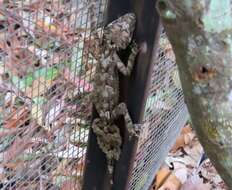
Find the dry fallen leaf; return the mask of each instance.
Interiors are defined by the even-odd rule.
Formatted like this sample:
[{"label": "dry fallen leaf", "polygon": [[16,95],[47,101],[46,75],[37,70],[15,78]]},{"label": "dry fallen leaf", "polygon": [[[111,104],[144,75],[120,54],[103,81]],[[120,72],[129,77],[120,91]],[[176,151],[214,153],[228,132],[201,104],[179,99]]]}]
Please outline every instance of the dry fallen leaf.
[{"label": "dry fallen leaf", "polygon": [[13,143],[6,151],[4,159],[4,163],[8,163],[10,161],[15,159],[16,158],[21,154],[27,149],[33,146],[33,144],[30,139],[17,137],[14,141]]},{"label": "dry fallen leaf", "polygon": [[[227,190],[223,182],[218,177],[216,170],[210,168],[210,164],[204,164],[199,168],[198,164],[203,152],[203,148],[196,137],[195,133],[192,130],[190,126],[187,126],[182,129],[180,136],[177,139],[176,144],[174,145],[165,161],[168,166],[173,167],[173,170],[170,176],[173,176],[164,179],[161,186],[158,190],[179,190],[181,187],[181,190]],[[203,183],[203,179],[200,178],[198,174],[199,170],[200,171],[205,180],[206,178],[208,183]],[[156,177],[158,180],[157,176],[161,174],[165,167],[161,168]],[[160,184],[159,179],[156,183]],[[155,187],[152,188],[155,189]]]},{"label": "dry fallen leaf", "polygon": [[9,162],[4,164],[4,166],[10,169],[15,170],[16,170],[21,167],[24,163],[25,162],[19,159],[18,159],[13,162]]},{"label": "dry fallen leaf", "polygon": [[185,145],[185,139],[184,135],[179,135],[181,136],[178,136],[174,145],[171,150],[171,152],[175,152],[182,147],[186,146]]},{"label": "dry fallen leaf", "polygon": [[182,148],[187,145],[190,144],[193,139],[194,139],[195,135],[190,126],[185,126],[182,130],[180,136],[177,137],[176,142],[173,147],[172,146],[171,152],[175,152],[179,149]]},{"label": "dry fallen leaf", "polygon": [[168,169],[170,168],[164,167],[163,167],[157,172],[156,176],[155,183],[153,187],[153,189],[157,190],[164,182],[164,180],[165,182],[170,175],[171,173],[172,172]]},{"label": "dry fallen leaf", "polygon": [[171,174],[164,183],[158,190],[179,190],[180,186],[181,188],[181,183],[179,179],[173,174]]},{"label": "dry fallen leaf", "polygon": [[208,184],[204,184],[202,179],[196,174],[195,174],[191,176],[183,185],[180,190],[211,190],[211,185],[207,183]]},{"label": "dry fallen leaf", "polygon": [[14,111],[10,116],[11,117],[6,118],[6,120],[4,122],[4,127],[8,129],[16,128],[17,127],[23,124],[28,119],[29,115],[29,111],[27,107],[22,106],[22,107],[17,110]]},{"label": "dry fallen leaf", "polygon": [[193,132],[193,130],[190,124],[186,124],[181,130],[181,134],[185,134]]},{"label": "dry fallen leaf", "polygon": [[[88,14],[88,7],[83,2],[79,3],[75,1],[66,0],[62,1],[58,0],[49,1],[39,0],[23,1],[22,4],[20,0],[12,1],[0,0],[0,3],[4,9],[0,11],[0,18],[1,24],[0,39],[1,59],[2,65],[0,69],[1,79],[2,86],[7,86],[7,95],[3,94],[5,100],[0,108],[0,119],[3,124],[3,128],[0,134],[0,138],[7,145],[2,148],[2,152],[0,158],[5,160],[1,162],[0,171],[0,177],[1,181],[0,188],[11,188],[19,190],[40,189],[62,189],[78,190],[81,188],[77,184],[77,176],[81,178],[84,166],[84,160],[87,137],[87,129],[84,129],[89,122],[91,113],[91,106],[87,103],[79,103],[79,98],[75,96],[80,94],[84,91],[92,91],[91,79],[95,71],[94,61],[89,59],[88,45],[82,45],[83,39],[89,37],[90,30],[87,17],[83,18],[81,14]],[[72,124],[66,121],[72,117],[81,124],[83,123],[83,130],[73,130],[73,126],[76,121]],[[59,177],[63,177],[59,184],[51,180],[53,171],[60,173]],[[70,137],[69,142],[63,146],[57,146],[59,141],[63,136],[66,140]],[[67,72],[63,72],[63,67],[66,63],[72,66]],[[53,89],[53,85],[56,81],[58,77],[62,83],[56,83],[56,88]],[[72,89],[65,85],[67,82],[74,84]],[[63,129],[64,125],[70,130],[68,135]],[[82,48],[86,50],[86,56],[79,52]],[[82,40],[81,45],[76,48],[76,42]],[[72,53],[75,46],[78,53]],[[70,163],[61,162],[66,158]],[[47,158],[46,155],[54,154],[54,156]],[[3,139],[7,136],[11,140]],[[67,80],[63,80],[63,74]],[[79,67],[81,72],[76,71]],[[32,126],[34,122],[37,127]],[[81,157],[80,161],[76,157]],[[49,161],[54,159],[54,163]],[[78,141],[75,137],[79,137]],[[70,144],[72,139],[73,144]]]},{"label": "dry fallen leaf", "polygon": [[214,190],[228,190],[228,188],[221,178],[219,174],[217,172],[213,165],[210,161],[211,160],[207,159],[200,165],[199,170],[200,172],[202,177],[210,183],[214,188]]},{"label": "dry fallen leaf", "polygon": [[187,167],[183,164],[178,164],[177,166],[177,162],[174,166],[174,169],[173,174],[179,179],[182,184],[186,182],[188,175],[188,171]]},{"label": "dry fallen leaf", "polygon": [[64,78],[73,84],[77,87],[79,88],[83,88],[83,91],[87,92],[92,91],[92,87],[93,88],[91,84],[84,80],[80,78],[70,71],[69,69],[65,68],[63,74],[64,74]]},{"label": "dry fallen leaf", "polygon": [[47,89],[51,87],[52,85],[53,84],[51,80],[47,80],[43,77],[39,77],[39,78],[34,80],[32,83],[31,87],[27,87],[26,92],[25,92],[28,97],[33,98],[41,95],[45,93]]}]

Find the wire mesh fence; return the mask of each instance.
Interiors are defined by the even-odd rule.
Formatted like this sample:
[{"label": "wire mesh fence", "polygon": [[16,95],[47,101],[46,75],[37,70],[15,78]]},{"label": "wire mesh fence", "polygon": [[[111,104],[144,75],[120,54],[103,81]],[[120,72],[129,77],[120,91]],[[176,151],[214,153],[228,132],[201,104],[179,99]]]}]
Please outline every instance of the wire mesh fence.
[{"label": "wire mesh fence", "polygon": [[175,57],[170,44],[164,32],[160,36],[158,53],[157,54],[153,61],[153,69],[146,106],[144,116],[144,122],[140,136],[132,176],[130,183],[130,190],[147,190],[153,181],[155,173],[164,161],[165,157],[170,149],[180,131],[181,127],[183,127],[188,117],[188,113],[185,105],[178,73],[175,63]]},{"label": "wire mesh fence", "polygon": [[[78,190],[83,173],[84,162],[90,124],[91,110],[91,102],[89,98],[92,88],[91,81],[95,71],[95,63],[88,51],[93,43],[91,36],[93,30],[101,33],[107,0],[92,1],[88,0],[23,0],[6,1],[0,0],[0,189],[14,190],[73,189]],[[186,119],[186,109],[184,105],[182,93],[173,55],[170,46],[164,34],[161,35],[159,53],[154,62],[152,81],[147,102],[143,128],[135,161],[135,166],[129,188],[138,190],[145,189],[152,179],[154,173],[162,162],[165,155]]]},{"label": "wire mesh fence", "polygon": [[98,1],[93,4],[89,1],[79,0],[16,0],[12,1],[0,1],[0,98],[0,188],[14,190],[72,189],[78,189],[78,180],[82,177],[91,111],[91,105],[88,96],[92,89],[91,80],[94,70],[93,60],[89,57],[88,48],[91,43],[91,32],[102,20],[106,1]]}]

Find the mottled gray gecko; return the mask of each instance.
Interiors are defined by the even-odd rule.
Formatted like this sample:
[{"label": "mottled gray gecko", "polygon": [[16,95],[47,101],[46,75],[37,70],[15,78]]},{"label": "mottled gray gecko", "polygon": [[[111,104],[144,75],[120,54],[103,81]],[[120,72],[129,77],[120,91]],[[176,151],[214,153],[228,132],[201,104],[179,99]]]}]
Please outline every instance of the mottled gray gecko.
[{"label": "mottled gray gecko", "polygon": [[[125,124],[128,130],[129,139],[137,134],[129,114],[125,103],[119,103],[119,78],[118,73],[120,72],[126,76],[130,75],[134,65],[136,56],[138,52],[138,48],[136,44],[132,39],[132,36],[135,28],[136,18],[135,14],[131,13],[128,13],[107,25],[104,29],[102,38],[95,34],[93,48],[91,52],[92,56],[97,60],[96,71],[93,82],[94,89],[92,95],[92,101],[96,109],[99,116],[93,121],[92,128],[97,137],[97,141],[99,146],[106,156],[108,164],[108,168],[110,175],[112,175],[115,161],[119,159],[121,151],[122,139],[118,126],[116,126],[115,121],[121,114],[125,120]],[[128,62],[126,65],[121,61],[117,53],[117,50],[126,49],[131,42],[131,54],[129,55]]]}]

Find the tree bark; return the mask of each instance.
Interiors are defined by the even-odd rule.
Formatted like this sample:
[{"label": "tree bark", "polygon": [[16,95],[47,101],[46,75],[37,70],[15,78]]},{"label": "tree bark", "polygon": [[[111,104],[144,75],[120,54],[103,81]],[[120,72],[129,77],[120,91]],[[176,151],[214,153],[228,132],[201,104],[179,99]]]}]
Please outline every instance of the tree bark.
[{"label": "tree bark", "polygon": [[232,188],[232,0],[159,0],[157,4],[161,19],[173,48],[176,58],[185,99],[192,121],[193,125],[202,144],[208,156],[211,160],[219,173],[231,190]]}]

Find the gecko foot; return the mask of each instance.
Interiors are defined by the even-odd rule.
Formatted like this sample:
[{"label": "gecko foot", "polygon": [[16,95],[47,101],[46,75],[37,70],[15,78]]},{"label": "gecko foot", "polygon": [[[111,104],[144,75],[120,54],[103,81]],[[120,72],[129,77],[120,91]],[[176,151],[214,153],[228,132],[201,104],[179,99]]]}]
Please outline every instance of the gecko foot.
[{"label": "gecko foot", "polygon": [[124,117],[125,123],[127,129],[129,134],[129,136],[130,140],[133,136],[137,136],[137,133],[135,129],[132,121],[128,111],[127,107],[125,103],[121,103],[113,110],[112,115],[114,119],[116,119],[120,116],[122,115]]},{"label": "gecko foot", "polygon": [[116,125],[112,125],[108,123],[104,120],[102,120],[99,118],[98,118],[93,121],[92,129],[93,127],[93,132],[95,133],[97,137],[97,141],[101,149],[105,154],[108,161],[113,160],[118,160],[120,156],[121,150],[121,146],[122,142],[120,132],[117,126]]}]

